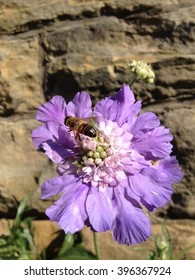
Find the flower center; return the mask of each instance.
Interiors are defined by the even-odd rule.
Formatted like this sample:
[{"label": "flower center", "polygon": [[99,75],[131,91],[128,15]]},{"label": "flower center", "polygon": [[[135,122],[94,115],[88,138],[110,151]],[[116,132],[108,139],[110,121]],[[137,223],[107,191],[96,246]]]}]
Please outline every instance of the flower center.
[{"label": "flower center", "polygon": [[[78,171],[82,177],[83,182],[87,183],[91,182],[92,185],[96,187],[107,186],[114,186],[118,184],[118,182],[126,178],[126,176],[123,170],[123,164],[122,162],[129,152],[132,135],[128,133],[123,131],[115,122],[107,121],[99,124],[97,136],[96,138],[92,138],[82,135],[80,144],[81,150],[78,160],[74,163],[78,166]],[[128,137],[123,137],[124,135]]]},{"label": "flower center", "polygon": [[[89,165],[102,166],[104,163],[104,159],[105,159],[113,153],[112,148],[111,148],[109,143],[106,141],[105,137],[103,137],[99,135],[95,141],[96,141],[96,146],[94,150],[84,151],[83,149],[81,155],[82,155],[81,160],[81,165],[84,166],[91,166]],[[84,144],[83,146],[85,146]]]}]

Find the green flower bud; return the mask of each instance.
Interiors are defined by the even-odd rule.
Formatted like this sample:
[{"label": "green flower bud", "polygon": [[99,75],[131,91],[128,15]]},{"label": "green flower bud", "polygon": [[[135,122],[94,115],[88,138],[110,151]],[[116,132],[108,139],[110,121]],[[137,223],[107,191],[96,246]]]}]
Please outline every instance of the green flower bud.
[{"label": "green flower bud", "polygon": [[88,153],[87,151],[87,156],[89,157],[93,157],[93,151],[89,151]]},{"label": "green flower bud", "polygon": [[84,161],[88,159],[88,157],[87,156],[83,156],[82,159]]},{"label": "green flower bud", "polygon": [[98,146],[96,150],[99,154],[100,153],[103,151],[103,148],[100,146]]},{"label": "green flower bud", "polygon": [[107,154],[104,150],[103,153],[102,151],[100,155],[102,159],[106,158],[107,156]]},{"label": "green flower bud", "polygon": [[100,165],[102,163],[102,159],[100,158],[96,158],[95,160],[95,164],[98,165]]},{"label": "green flower bud", "polygon": [[95,158],[100,158],[100,153],[98,152],[94,152],[93,155],[94,158],[97,159]]}]

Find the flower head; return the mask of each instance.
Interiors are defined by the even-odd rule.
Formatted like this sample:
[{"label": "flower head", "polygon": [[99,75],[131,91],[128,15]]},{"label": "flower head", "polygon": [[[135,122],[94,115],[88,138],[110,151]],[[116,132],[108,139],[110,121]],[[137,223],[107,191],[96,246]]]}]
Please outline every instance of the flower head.
[{"label": "flower head", "polygon": [[[32,136],[35,147],[44,150],[46,155],[54,162],[58,164],[57,170],[58,176],[47,181],[41,187],[42,199],[47,199],[57,194],[61,194],[60,198],[45,211],[51,221],[56,221],[61,228],[67,233],[74,233],[81,230],[86,224],[94,231],[103,232],[108,230],[112,231],[114,239],[123,244],[135,244],[147,239],[151,234],[151,225],[149,219],[143,210],[143,206],[149,211],[153,211],[157,208],[163,206],[170,201],[173,190],[172,185],[182,179],[182,173],[175,157],[170,156],[173,147],[170,143],[172,136],[168,129],[164,128],[155,114],[149,112],[138,115],[141,108],[141,101],[136,101],[133,94],[128,85],[124,85],[114,96],[105,98],[96,104],[92,112],[92,106],[89,94],[85,92],[78,92],[72,101],[67,104],[62,97],[56,96],[44,104],[38,110],[36,119],[44,124],[34,130]],[[87,136],[92,125],[96,132],[96,137]],[[69,115],[73,118],[67,126],[64,122]]]},{"label": "flower head", "polygon": [[129,61],[128,66],[132,72],[135,76],[136,80],[142,80],[147,84],[152,84],[154,81],[155,75],[150,65],[147,64],[142,61],[136,61],[134,60],[130,63]]}]

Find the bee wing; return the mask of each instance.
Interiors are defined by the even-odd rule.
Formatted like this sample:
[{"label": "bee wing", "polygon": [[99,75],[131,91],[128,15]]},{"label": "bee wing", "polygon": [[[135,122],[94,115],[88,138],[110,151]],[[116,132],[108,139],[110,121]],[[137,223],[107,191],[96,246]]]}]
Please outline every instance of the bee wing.
[{"label": "bee wing", "polygon": [[99,119],[99,117],[92,117],[94,116],[87,118],[82,118],[82,120],[86,121],[91,124],[91,123],[94,124],[92,123],[97,123]]},{"label": "bee wing", "polygon": [[95,128],[98,129],[98,124],[102,119],[103,121],[103,118],[98,116],[94,117],[95,116],[90,116],[92,117],[82,119],[86,121]]}]

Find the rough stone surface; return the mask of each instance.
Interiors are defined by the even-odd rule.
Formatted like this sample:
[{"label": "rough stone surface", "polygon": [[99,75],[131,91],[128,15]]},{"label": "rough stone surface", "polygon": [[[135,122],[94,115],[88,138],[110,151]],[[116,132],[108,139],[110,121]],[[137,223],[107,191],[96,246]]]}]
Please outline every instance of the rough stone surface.
[{"label": "rough stone surface", "polygon": [[48,177],[52,177],[53,171],[53,167],[48,162],[47,158],[42,154],[36,152],[33,146],[31,138],[31,133],[37,124],[30,116],[23,120],[17,117],[1,118],[0,125],[0,139],[1,145],[0,156],[1,160],[0,179],[0,213],[4,213],[4,215],[13,217],[14,212],[10,210],[17,208],[18,204],[29,192],[34,191],[34,195],[32,201],[32,207],[40,212],[44,211],[46,205],[39,200],[40,194],[40,190],[37,184],[41,183]]},{"label": "rough stone surface", "polygon": [[44,100],[43,96],[42,85],[42,75],[40,67],[40,48],[37,36],[23,39],[15,38],[11,36],[11,38],[7,38],[1,39],[0,46],[0,91],[0,116],[6,116],[10,115],[14,113],[29,113],[29,111],[35,110],[40,104]]},{"label": "rough stone surface", "polygon": [[195,100],[195,53],[194,49],[195,33],[195,4],[193,0],[162,1],[158,0],[143,1],[111,0],[98,1],[82,0],[32,0],[0,0],[0,141],[1,145],[0,154],[0,217],[14,217],[19,202],[31,191],[35,191],[31,204],[33,211],[37,212],[37,217],[42,217],[45,209],[50,201],[43,202],[39,199],[41,183],[55,174],[55,167],[42,154],[35,151],[31,141],[31,131],[39,124],[34,120],[36,108],[53,95],[58,94],[64,96],[68,102],[77,91],[85,90],[90,92],[94,102],[105,96],[112,95],[125,82],[129,82],[131,78],[126,65],[126,61],[135,60],[143,60],[152,64],[156,74],[155,84],[147,87],[142,83],[133,84],[133,88],[137,99],[143,99],[143,111],[155,111],[166,126],[171,128],[174,138],[174,153],[177,157],[185,174],[184,178],[175,188],[173,202],[158,211],[159,215],[173,219],[195,219],[195,134]]}]

